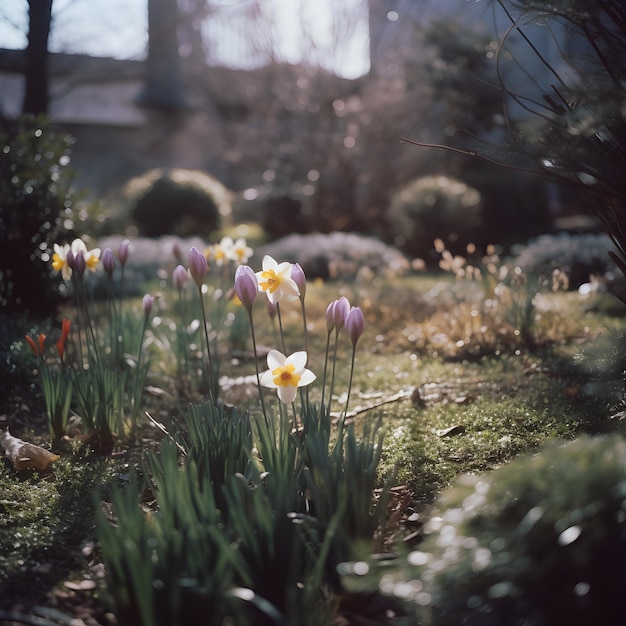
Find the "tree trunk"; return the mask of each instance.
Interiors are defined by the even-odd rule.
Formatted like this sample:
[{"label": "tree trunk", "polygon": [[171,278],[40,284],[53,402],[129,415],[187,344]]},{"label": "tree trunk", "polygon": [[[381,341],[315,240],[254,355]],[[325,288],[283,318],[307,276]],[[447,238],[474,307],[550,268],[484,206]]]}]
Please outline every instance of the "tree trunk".
[{"label": "tree trunk", "polygon": [[37,115],[47,113],[48,109],[48,40],[51,24],[51,13],[53,0],[28,0],[29,8],[29,20],[28,43],[26,51],[25,77],[26,83],[22,112]]},{"label": "tree trunk", "polygon": [[185,102],[178,44],[177,30],[179,23],[179,16],[177,0],[148,0],[148,17],[149,45],[144,88],[139,97],[139,104],[146,106],[167,109],[180,109],[185,107]]}]

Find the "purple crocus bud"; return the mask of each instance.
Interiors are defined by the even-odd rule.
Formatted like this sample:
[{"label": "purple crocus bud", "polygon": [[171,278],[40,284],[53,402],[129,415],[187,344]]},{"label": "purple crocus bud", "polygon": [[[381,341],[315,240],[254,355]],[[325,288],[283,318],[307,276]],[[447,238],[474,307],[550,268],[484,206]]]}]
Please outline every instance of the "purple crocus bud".
[{"label": "purple crocus bud", "polygon": [[365,321],[364,316],[360,307],[352,307],[345,318],[345,325],[346,331],[354,348],[356,346],[357,342],[364,330]]},{"label": "purple crocus bud", "polygon": [[172,249],[172,253],[176,260],[181,262],[183,257],[182,252],[180,246],[178,242],[174,242]]},{"label": "purple crocus bud", "polygon": [[125,238],[120,244],[118,248],[118,258],[122,267],[124,267],[127,261],[130,249],[130,240]]},{"label": "purple crocus bud", "polygon": [[101,261],[104,269],[107,275],[111,278],[115,267],[115,260],[112,252],[110,248],[105,248],[102,253]]},{"label": "purple crocus bud", "polygon": [[65,259],[68,266],[71,270],[75,270],[75,256],[71,248],[67,250],[66,259]]},{"label": "purple crocus bud", "polygon": [[297,263],[292,265],[291,278],[295,282],[299,289],[301,302],[305,302],[304,301],[306,290],[306,277],[304,272],[301,266]]},{"label": "purple crocus bud", "polygon": [[253,303],[258,292],[258,283],[255,272],[248,265],[241,265],[236,268],[234,289],[239,299],[250,315],[252,309]]},{"label": "purple crocus bud", "polygon": [[177,265],[172,273],[172,280],[173,284],[178,290],[182,290],[185,286],[188,278],[188,273],[186,268],[181,265]]},{"label": "purple crocus bud", "polygon": [[152,310],[154,303],[154,298],[151,294],[146,294],[143,298],[142,304],[145,317],[147,318],[150,314]]},{"label": "purple crocus bud", "polygon": [[208,265],[206,257],[195,247],[192,247],[189,252],[188,261],[189,272],[199,288],[201,288],[204,278],[208,270]]},{"label": "purple crocus bud", "polygon": [[346,297],[342,296],[336,301],[332,312],[334,325],[337,331],[341,330],[345,323],[346,317],[350,309],[350,303]]},{"label": "purple crocus bud", "polygon": [[[78,251],[76,254],[72,254],[73,259],[70,265],[75,272],[81,277],[83,276],[86,268],[86,261],[84,255],[82,251]],[[69,252],[68,254],[68,260],[69,258]]]},{"label": "purple crocus bud", "polygon": [[334,299],[327,307],[325,316],[326,318],[327,329],[329,334],[331,333],[335,326],[334,323],[334,317],[333,313],[336,302]]}]

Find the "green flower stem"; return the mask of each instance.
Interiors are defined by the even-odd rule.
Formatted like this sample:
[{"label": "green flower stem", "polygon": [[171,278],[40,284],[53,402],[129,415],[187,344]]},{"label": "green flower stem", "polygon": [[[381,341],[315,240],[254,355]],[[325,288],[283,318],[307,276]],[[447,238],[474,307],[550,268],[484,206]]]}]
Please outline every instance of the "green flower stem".
[{"label": "green flower stem", "polygon": [[285,339],[283,328],[282,317],[279,303],[277,301],[276,306],[277,311],[277,315],[279,322],[280,334],[283,354],[287,355]]},{"label": "green flower stem", "polygon": [[287,450],[289,433],[290,431],[289,424],[289,420],[287,412],[286,407],[283,402],[279,402],[279,409],[280,421],[278,437],[279,437],[278,449],[283,452]]},{"label": "green flower stem", "polygon": [[82,307],[79,294],[79,287],[78,282],[72,274],[72,282],[74,286],[74,291],[76,302],[76,321],[78,344],[79,369],[84,370],[84,359],[83,342],[81,329],[84,328],[84,322],[82,319]]},{"label": "green flower stem", "polygon": [[352,351],[351,366],[347,395],[346,402],[343,414],[343,419],[345,420],[347,416],[348,408],[353,378],[355,362],[356,346],[355,344]]},{"label": "green flower stem", "polygon": [[[300,298],[302,314],[303,323],[304,337],[305,350],[308,356],[308,334],[306,314],[306,310],[303,298]],[[302,394],[301,392],[303,412],[305,409],[305,403],[304,398],[306,395],[306,408],[308,408],[309,402],[309,386],[306,386],[305,390]]]},{"label": "green flower stem", "polygon": [[135,436],[137,416],[143,393],[143,377],[141,371],[142,364],[143,344],[148,322],[148,316],[144,314],[144,319],[140,336],[136,364],[136,369],[133,384],[133,394],[132,401],[131,420],[129,437],[131,442],[133,442]]},{"label": "green flower stem", "polygon": [[301,305],[303,324],[304,336],[305,350],[308,355],[308,332],[307,325],[306,310],[304,300],[301,299]]},{"label": "green flower stem", "polygon": [[[180,312],[180,321],[178,325],[178,341],[179,357],[178,361],[179,369],[179,374],[183,374],[183,379],[186,380],[188,372],[188,346],[185,329],[186,311],[186,300],[184,296],[182,288],[178,288]],[[182,364],[182,371],[181,368],[181,362]]]},{"label": "green flower stem", "polygon": [[275,318],[271,318],[272,329],[272,333],[273,337],[274,345],[278,344],[278,334],[277,334]]},{"label": "green flower stem", "polygon": [[260,377],[258,361],[257,345],[256,340],[254,327],[253,320],[252,311],[250,310],[248,314],[251,331],[252,340],[256,373],[257,385],[264,418],[266,426],[269,425],[266,408],[264,401],[261,383],[260,382]]},{"label": "green flower stem", "polygon": [[204,332],[207,351],[209,374],[209,386],[214,400],[217,400],[217,390],[215,386],[213,361],[210,347],[210,343],[207,325],[206,308],[205,310],[204,298],[200,286],[198,289],[201,305]]},{"label": "green flower stem", "polygon": [[118,317],[118,323],[116,335],[116,344],[121,358],[123,352],[123,339],[122,330],[124,322],[123,313],[124,286],[125,272],[125,268],[126,267],[122,266],[120,276],[119,302]]},{"label": "green flower stem", "polygon": [[49,431],[54,440],[59,440],[64,436],[70,406],[73,395],[73,388],[71,379],[63,364],[62,360],[58,370],[54,371],[46,363],[43,353],[40,357],[39,376],[40,384],[44,397],[48,419]]},{"label": "green flower stem", "polygon": [[331,409],[332,397],[334,385],[337,356],[338,340],[339,332],[337,329],[335,332],[335,339],[334,346],[333,359],[329,397],[327,411],[330,416]]},{"label": "green flower stem", "polygon": [[120,357],[119,342],[118,338],[120,334],[120,327],[119,316],[116,305],[116,295],[112,277],[108,276],[106,281],[107,285],[107,310],[109,322],[109,343],[111,350],[111,358],[113,363],[120,363]]},{"label": "green flower stem", "polygon": [[325,392],[327,373],[327,369],[329,356],[330,342],[331,332],[328,332],[325,353],[325,357],[323,375],[322,386],[321,401],[320,406],[323,407],[324,405]]},{"label": "green flower stem", "polygon": [[84,327],[87,334],[87,339],[90,340],[90,345],[88,345],[88,354],[93,356],[98,367],[100,366],[100,358],[98,346],[95,333],[89,313],[89,308],[86,291],[83,278],[80,278],[75,281],[76,290],[79,301],[80,307],[82,310],[84,321]]}]

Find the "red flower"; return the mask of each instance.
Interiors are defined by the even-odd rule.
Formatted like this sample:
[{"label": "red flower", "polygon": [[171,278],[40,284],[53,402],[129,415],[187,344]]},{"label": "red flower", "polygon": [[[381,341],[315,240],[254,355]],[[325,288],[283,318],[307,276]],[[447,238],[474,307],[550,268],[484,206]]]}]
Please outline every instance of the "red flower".
[{"label": "red flower", "polygon": [[25,336],[26,341],[31,348],[35,356],[40,357],[38,356],[43,356],[45,347],[45,343],[46,335],[42,333],[38,335],[38,344],[29,336]]},{"label": "red flower", "polygon": [[69,334],[70,330],[71,320],[64,318],[62,322],[62,333],[60,337],[56,343],[56,347],[60,358],[62,361],[63,357],[67,338]]}]

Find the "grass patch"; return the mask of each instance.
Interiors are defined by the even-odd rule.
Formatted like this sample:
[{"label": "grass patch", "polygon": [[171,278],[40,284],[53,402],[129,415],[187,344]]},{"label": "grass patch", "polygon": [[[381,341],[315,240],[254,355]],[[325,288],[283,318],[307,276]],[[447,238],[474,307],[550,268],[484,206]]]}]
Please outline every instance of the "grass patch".
[{"label": "grass patch", "polygon": [[0,608],[8,609],[17,605],[29,606],[49,603],[51,589],[74,577],[80,580],[85,576],[87,563],[82,550],[85,544],[94,541],[94,513],[96,504],[94,495],[98,489],[109,481],[113,475],[104,461],[95,459],[79,460],[70,455],[64,455],[54,465],[54,470],[43,475],[33,471],[17,473],[6,463],[0,469],[0,586],[3,591],[0,598]]}]

